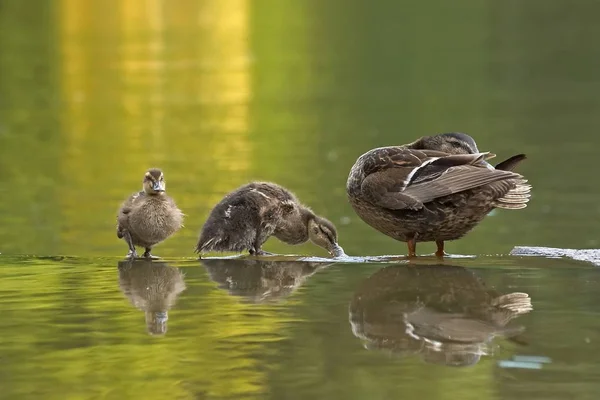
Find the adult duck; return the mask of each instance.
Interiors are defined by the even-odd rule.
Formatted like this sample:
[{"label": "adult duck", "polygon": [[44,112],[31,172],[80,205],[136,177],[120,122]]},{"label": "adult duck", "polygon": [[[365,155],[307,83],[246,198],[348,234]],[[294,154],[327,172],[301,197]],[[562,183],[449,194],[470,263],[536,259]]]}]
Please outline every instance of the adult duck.
[{"label": "adult duck", "polygon": [[524,209],[529,201],[531,187],[521,175],[513,172],[513,168],[527,157],[523,154],[518,154],[493,167],[486,160],[496,156],[488,152],[480,152],[473,138],[465,133],[446,133],[423,137],[407,145],[376,148],[360,156],[352,168],[347,181],[347,194],[352,207],[362,220],[379,231],[397,240],[408,243],[408,257],[416,257],[416,243],[436,241],[437,247],[436,256],[444,256],[444,241],[459,239],[470,231],[494,208],[511,209]]}]

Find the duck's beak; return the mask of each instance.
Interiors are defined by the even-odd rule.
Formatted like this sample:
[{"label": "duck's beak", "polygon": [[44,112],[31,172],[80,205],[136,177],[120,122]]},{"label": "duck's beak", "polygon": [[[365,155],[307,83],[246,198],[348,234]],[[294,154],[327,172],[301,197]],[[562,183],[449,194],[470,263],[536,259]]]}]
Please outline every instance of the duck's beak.
[{"label": "duck's beak", "polygon": [[155,181],[152,186],[153,190],[159,192],[163,192],[165,191],[165,187],[164,182],[159,182]]},{"label": "duck's beak", "polygon": [[329,251],[330,254],[335,257],[340,257],[345,255],[343,248],[336,243],[334,243]]}]

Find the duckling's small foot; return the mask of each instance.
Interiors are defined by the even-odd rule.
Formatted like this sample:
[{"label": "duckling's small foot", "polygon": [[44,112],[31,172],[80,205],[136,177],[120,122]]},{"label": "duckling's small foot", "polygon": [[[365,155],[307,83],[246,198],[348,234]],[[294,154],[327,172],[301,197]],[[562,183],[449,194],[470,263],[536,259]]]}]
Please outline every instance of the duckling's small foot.
[{"label": "duckling's small foot", "polygon": [[161,258],[159,256],[151,255],[153,254],[148,254],[144,253],[144,257],[152,260],[157,260]]},{"label": "duckling's small foot", "polygon": [[155,259],[160,259],[160,257],[152,255],[151,253],[151,249],[150,248],[146,248],[144,254],[143,252],[143,256],[144,258]]},{"label": "duckling's small foot", "polygon": [[129,249],[129,251],[127,255],[127,259],[128,258],[134,259],[139,257],[137,253],[130,234],[126,229],[122,233],[124,239],[128,245]]},{"label": "duckling's small foot", "polygon": [[130,250],[126,256],[126,258],[128,258],[133,259],[138,258],[138,254],[137,253],[135,250]]},{"label": "duckling's small foot", "polygon": [[276,255],[273,253],[271,253],[263,250],[259,248],[258,249],[254,248],[252,248],[248,250],[250,254],[256,256],[263,256]]}]

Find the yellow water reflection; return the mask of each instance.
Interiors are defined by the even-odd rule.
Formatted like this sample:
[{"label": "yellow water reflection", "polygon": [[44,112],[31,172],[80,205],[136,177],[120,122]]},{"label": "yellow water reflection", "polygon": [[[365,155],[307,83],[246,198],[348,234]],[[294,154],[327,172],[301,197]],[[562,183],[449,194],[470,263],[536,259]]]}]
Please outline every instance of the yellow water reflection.
[{"label": "yellow water reflection", "polygon": [[[214,204],[231,185],[244,179],[252,150],[248,135],[249,114],[248,105],[252,93],[249,72],[248,0],[207,0],[200,2],[178,2],[176,7],[159,0],[118,2],[62,0],[59,7],[61,96],[65,107],[61,119],[64,140],[61,167],[63,175],[61,205],[63,220],[61,236],[66,243],[74,243],[84,235],[89,242],[99,244],[116,240],[111,224],[117,204],[108,208],[97,196],[112,200],[117,196],[127,196],[124,186],[136,191],[141,176],[147,167],[155,164],[164,168],[171,193],[188,215],[197,217]],[[219,357],[215,341],[226,338],[234,342],[250,335],[263,334],[277,336],[276,317],[270,313],[248,317],[248,306],[222,295],[224,301],[212,313],[232,316],[214,325],[215,317],[197,330],[197,344],[187,344],[198,357],[199,365],[213,365],[200,391],[216,397],[264,391],[264,372],[253,367],[252,346],[240,346],[227,358]],[[142,371],[149,375],[160,375],[166,368],[174,370],[187,367],[170,356],[165,343],[155,343],[151,349],[127,345],[120,350],[131,353],[131,365],[107,366],[112,371]],[[143,387],[133,388],[136,395],[184,395],[192,388],[165,386],[162,379]],[[176,248],[190,250],[201,220],[191,217],[185,222],[193,228],[181,233],[175,240],[189,242]],[[79,364],[72,370],[60,372],[60,376],[85,378],[92,366]],[[171,313],[170,324],[177,325],[177,311]],[[96,198],[83,211],[81,203]],[[227,378],[229,370],[237,370],[235,378]],[[100,368],[99,374],[111,374],[108,369]],[[96,347],[94,351],[115,351]],[[103,229],[90,229],[90,224]]]},{"label": "yellow water reflection", "polygon": [[[179,257],[183,248],[189,254],[203,216],[222,194],[244,180],[253,148],[248,136],[249,104],[251,99],[248,0],[183,2],[173,7],[162,1],[125,1],[112,4],[96,1],[62,0],[60,4],[60,77],[64,107],[61,119],[64,140],[61,162],[63,180],[61,202],[63,217],[61,237],[70,244],[83,235],[98,246],[113,240],[110,228],[118,202],[107,208],[107,203],[138,189],[140,178],[146,168],[157,164],[165,170],[171,193],[185,213],[194,217],[185,222],[191,229],[180,233],[177,240],[189,240],[177,248]],[[84,216],[81,205],[90,201]],[[103,229],[90,230],[90,224]],[[98,18],[108,23],[98,23]]]}]

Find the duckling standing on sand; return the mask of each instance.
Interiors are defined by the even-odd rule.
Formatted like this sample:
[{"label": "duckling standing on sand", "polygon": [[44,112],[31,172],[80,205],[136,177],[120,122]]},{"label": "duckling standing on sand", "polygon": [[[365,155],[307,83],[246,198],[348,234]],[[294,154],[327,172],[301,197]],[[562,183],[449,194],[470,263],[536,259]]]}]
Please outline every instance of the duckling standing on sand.
[{"label": "duckling standing on sand", "polygon": [[530,187],[522,176],[510,171],[526,157],[522,154],[516,155],[493,167],[486,160],[496,155],[479,151],[473,138],[463,133],[446,133],[439,135],[424,137],[410,144],[399,146],[376,148],[360,156],[350,171],[347,183],[347,195],[352,206],[361,219],[374,228],[396,240],[407,242],[409,258],[416,256],[416,242],[436,241],[438,257],[444,255],[444,241],[458,239],[471,230],[494,208],[513,209],[525,208],[530,197]]},{"label": "duckling standing on sand", "polygon": [[261,248],[268,238],[273,235],[285,243],[294,245],[303,243],[310,239],[313,243],[325,249],[332,255],[337,257],[344,254],[343,249],[338,245],[336,228],[331,222],[315,214],[308,208],[300,203],[293,194],[286,189],[276,184],[263,182],[254,182],[245,185],[226,195],[212,210],[202,229],[195,252],[202,253],[212,251],[222,252],[226,251],[241,252],[247,249],[251,255],[271,255]]},{"label": "duckling standing on sand", "polygon": [[163,241],[177,231],[183,226],[183,214],[172,198],[165,194],[166,183],[161,169],[152,168],[146,172],[143,181],[143,190],[130,196],[122,205],[117,216],[117,236],[124,239],[130,248],[127,257],[138,258],[135,246],[140,246],[146,248],[143,257],[150,258],[158,258],[150,254],[152,247]]}]

